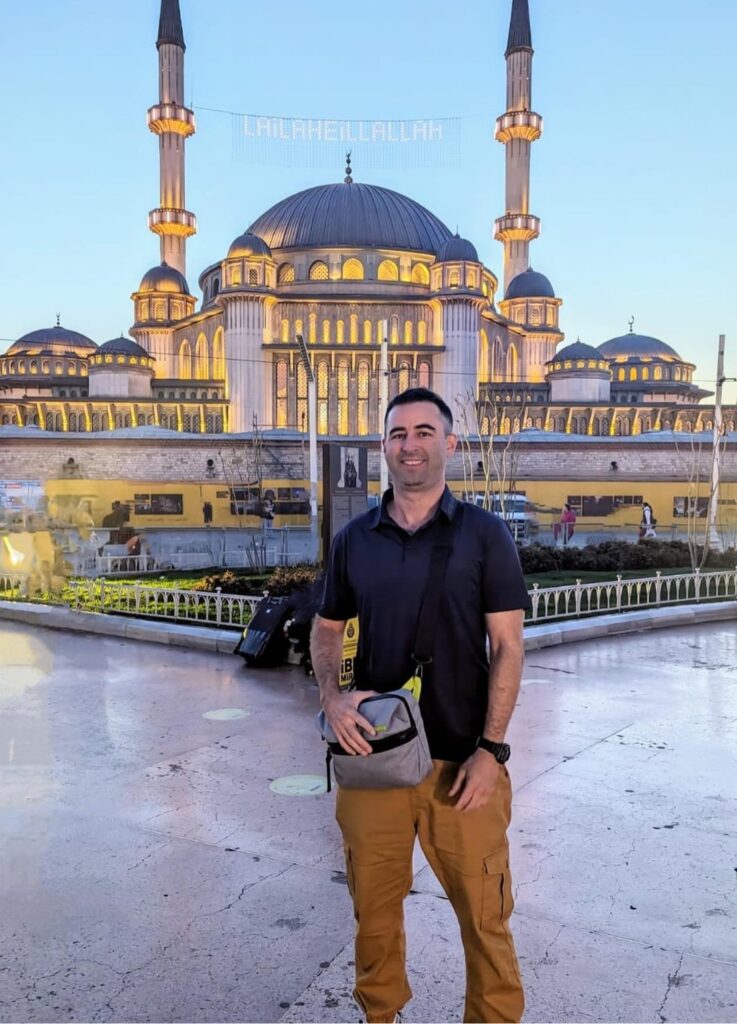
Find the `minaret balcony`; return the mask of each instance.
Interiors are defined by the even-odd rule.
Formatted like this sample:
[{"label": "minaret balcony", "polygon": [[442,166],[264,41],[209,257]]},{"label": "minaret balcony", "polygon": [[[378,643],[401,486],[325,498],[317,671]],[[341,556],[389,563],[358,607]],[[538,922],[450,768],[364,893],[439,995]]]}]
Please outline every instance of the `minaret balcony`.
[{"label": "minaret balcony", "polygon": [[508,111],[496,120],[495,138],[504,144],[508,143],[513,139],[521,139],[532,142],[540,138],[543,128],[543,119],[541,115],[530,111]]},{"label": "minaret balcony", "polygon": [[194,134],[196,130],[196,122],[194,112],[188,108],[171,103],[164,103],[153,106],[148,110],[147,119],[149,129],[155,134],[174,133],[186,138]]},{"label": "minaret balcony", "polygon": [[197,230],[196,215],[184,210],[169,208],[156,208],[149,213],[149,227],[151,231],[161,236],[170,235],[175,235],[187,237],[195,234]]},{"label": "minaret balcony", "polygon": [[515,214],[509,213],[504,216],[496,219],[495,226],[494,238],[502,242],[515,241],[529,241],[538,237],[540,233],[540,221],[538,217],[527,214]]}]

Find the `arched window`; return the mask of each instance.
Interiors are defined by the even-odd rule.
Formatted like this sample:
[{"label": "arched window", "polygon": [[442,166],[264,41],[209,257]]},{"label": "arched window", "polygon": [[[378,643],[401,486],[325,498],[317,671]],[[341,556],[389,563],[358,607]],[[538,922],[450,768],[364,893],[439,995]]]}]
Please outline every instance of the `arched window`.
[{"label": "arched window", "polygon": [[370,365],[368,361],[364,359],[359,361],[357,371],[357,431],[359,435],[365,435],[369,433],[369,398],[370,376]]},{"label": "arched window", "polygon": [[358,335],[359,325],[358,316],[355,314],[351,314],[349,321],[349,339],[351,344],[354,345],[358,343]]},{"label": "arched window", "polygon": [[224,334],[222,328],[218,328],[215,333],[213,341],[213,368],[212,373],[213,379],[219,380],[223,380],[225,376],[224,341]]},{"label": "arched window", "polygon": [[427,324],[425,320],[420,320],[418,324],[417,337],[417,341],[419,345],[425,345],[427,342]]},{"label": "arched window", "polygon": [[296,395],[297,399],[296,406],[297,423],[296,426],[298,431],[306,433],[308,429],[308,386],[306,370],[301,360],[297,363],[296,372]]},{"label": "arched window", "polygon": [[318,260],[312,263],[309,269],[309,279],[315,281],[327,281],[329,278],[329,273],[327,263]]},{"label": "arched window", "polygon": [[156,300],[154,303],[154,319],[158,321],[164,321],[166,318],[166,302],[163,300]]},{"label": "arched window", "polygon": [[643,367],[641,372],[642,374],[642,380],[649,380],[650,376],[649,368],[647,367]]},{"label": "arched window", "polygon": [[411,276],[411,282],[416,284],[425,285],[429,285],[430,277],[428,268],[423,263],[415,263],[412,269]]},{"label": "arched window", "polygon": [[288,359],[278,359],[275,363],[274,371],[275,375],[274,391],[275,395],[275,420],[276,426],[282,428],[288,425]]},{"label": "arched window", "polygon": [[626,376],[624,368],[619,368],[617,372],[617,380],[620,381],[624,381]]},{"label": "arched window", "polygon": [[[54,370],[55,374],[63,374],[63,365],[60,361],[56,361]],[[11,362],[11,372],[13,372],[13,365]]]},{"label": "arched window", "polygon": [[308,318],[308,341],[313,344],[317,342],[317,314],[311,313]]},{"label": "arched window", "polygon": [[60,432],[64,430],[63,423],[63,418],[61,413],[56,413],[54,417],[54,431]]},{"label": "arched window", "polygon": [[421,360],[418,365],[418,386],[422,387],[431,388],[431,364],[429,360]]},{"label": "arched window", "polygon": [[317,379],[316,383],[317,397],[317,433],[324,435],[328,434],[329,428],[329,365],[326,359],[321,359],[318,364],[317,369]]},{"label": "arched window", "polygon": [[283,343],[289,343],[289,322],[287,318],[282,318],[280,325],[280,341]]},{"label": "arched window", "polygon": [[336,343],[340,345],[344,344],[344,321],[341,319],[339,319],[336,324]]},{"label": "arched window", "polygon": [[195,375],[197,379],[209,379],[210,370],[209,365],[209,350],[207,338],[204,334],[200,334],[197,339],[195,350]]},{"label": "arched window", "polygon": [[681,380],[681,371],[680,367],[675,367],[673,371],[673,378],[676,382]]},{"label": "arched window", "polygon": [[518,356],[516,348],[514,344],[511,344],[508,351],[507,358],[507,379],[512,382],[516,382],[518,379]]},{"label": "arched window", "polygon": [[362,264],[357,258],[350,258],[343,263],[342,272],[342,276],[344,280],[364,280],[364,269]]},{"label": "arched window", "polygon": [[365,320],[363,326],[363,340],[364,344],[371,344],[372,338],[372,326],[370,320]]},{"label": "arched window", "polygon": [[[54,427],[54,418],[52,413],[47,413],[45,419],[46,430],[53,431]],[[97,417],[93,417],[93,425],[94,423],[94,419]]]},{"label": "arched window", "polygon": [[448,284],[450,288],[458,288],[460,285],[460,272],[457,270],[452,270],[449,274]]},{"label": "arched window", "polygon": [[662,380],[663,376],[663,369],[661,365],[656,365],[654,368],[654,380],[658,381]]},{"label": "arched window", "polygon": [[240,263],[237,263],[230,267],[229,272],[229,281],[232,286],[240,286],[242,282],[242,267]]},{"label": "arched window", "polygon": [[393,261],[385,258],[379,265],[377,269],[377,278],[381,281],[399,281],[399,273],[397,264]]},{"label": "arched window", "polygon": [[67,371],[69,375],[76,375],[77,371],[77,367],[76,362],[69,362],[68,365],[68,371]]},{"label": "arched window", "polygon": [[50,371],[49,363],[48,360],[43,360],[41,370],[44,375],[48,375]]},{"label": "arched window", "polygon": [[404,326],[404,345],[411,345],[413,342],[413,325],[410,320],[406,320]]},{"label": "arched window", "polygon": [[390,320],[390,328],[389,343],[396,346],[399,342],[399,320],[397,315],[393,315]]},{"label": "arched window", "polygon": [[220,288],[220,280],[218,277],[214,277],[212,285],[212,294],[213,298],[217,296],[219,292]]},{"label": "arched window", "polygon": [[633,381],[637,380],[637,370],[635,367],[631,367],[629,371],[629,381]]},{"label": "arched window", "polygon": [[328,319],[324,319],[322,323],[322,340],[323,344],[330,344],[330,322]]},{"label": "arched window", "polygon": [[277,283],[282,284],[293,283],[295,280],[295,269],[293,265],[289,263],[282,263],[279,267],[277,273]]},{"label": "arched window", "polygon": [[304,327],[302,319],[296,319],[294,326],[294,336],[304,336]]},{"label": "arched window", "polygon": [[338,433],[341,435],[346,435],[350,432],[349,415],[349,362],[343,359],[338,362],[337,371],[338,427]]},{"label": "arched window", "polygon": [[479,333],[479,381],[487,381],[491,380],[490,364],[491,354],[487,332],[482,328]]},{"label": "arched window", "polygon": [[384,325],[384,321],[380,319],[376,323],[376,343],[381,344],[385,339],[385,333],[386,329]]},{"label": "arched window", "polygon": [[253,286],[258,285],[258,270],[255,268],[251,268],[248,272],[249,285]]},{"label": "arched window", "polygon": [[403,362],[399,364],[397,379],[398,377],[398,392],[400,393],[406,390],[410,387],[411,371],[411,365],[407,362]]},{"label": "arched window", "polygon": [[70,412],[68,415],[68,430],[71,432],[77,432],[77,416],[76,412]]},{"label": "arched window", "polygon": [[38,372],[38,364],[36,360],[31,360],[30,365],[30,373],[35,376]]},{"label": "arched window", "polygon": [[178,355],[178,375],[180,379],[188,380],[192,378],[192,355],[190,343],[185,338],[180,345]]}]

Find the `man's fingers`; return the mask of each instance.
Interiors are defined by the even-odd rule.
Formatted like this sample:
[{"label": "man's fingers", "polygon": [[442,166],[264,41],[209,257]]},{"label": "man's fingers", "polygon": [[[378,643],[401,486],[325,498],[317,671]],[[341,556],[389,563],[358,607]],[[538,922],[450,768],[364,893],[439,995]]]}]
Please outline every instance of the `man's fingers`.
[{"label": "man's fingers", "polygon": [[373,725],[365,718],[361,715],[357,713],[354,719],[354,724],[372,736],[376,735],[376,731]]},{"label": "man's fingers", "polygon": [[456,795],[460,790],[465,780],[466,776],[465,770],[462,767],[458,772],[452,786],[449,791],[449,796],[452,797]]}]

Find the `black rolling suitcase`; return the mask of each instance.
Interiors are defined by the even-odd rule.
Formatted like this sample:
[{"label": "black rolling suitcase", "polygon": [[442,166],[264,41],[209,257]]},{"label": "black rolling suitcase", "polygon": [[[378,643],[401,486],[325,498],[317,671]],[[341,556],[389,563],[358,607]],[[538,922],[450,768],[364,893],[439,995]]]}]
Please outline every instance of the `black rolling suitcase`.
[{"label": "black rolling suitcase", "polygon": [[284,626],[292,611],[292,606],[287,598],[272,598],[266,597],[258,605],[251,621],[233,652],[241,655],[250,667],[271,667],[282,664],[285,658],[288,641],[284,631]]}]

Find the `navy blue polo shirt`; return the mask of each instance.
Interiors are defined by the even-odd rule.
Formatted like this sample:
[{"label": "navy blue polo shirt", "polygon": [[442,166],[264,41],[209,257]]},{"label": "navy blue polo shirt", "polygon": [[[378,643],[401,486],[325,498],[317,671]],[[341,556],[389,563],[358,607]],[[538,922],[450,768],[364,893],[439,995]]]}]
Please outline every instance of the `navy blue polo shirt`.
[{"label": "navy blue polo shirt", "polygon": [[452,547],[444,582],[432,662],[424,670],[421,705],[432,757],[461,762],[471,754],[483,729],[487,707],[489,662],[487,658],[485,613],[530,608],[530,603],[514,541],[506,524],[497,515],[455,499],[447,487],[434,518],[413,534],[406,532],[386,512],[394,493],[388,489],[380,507],[355,518],[337,534],[332,544],[320,616],[334,621],[359,616],[359,646],[353,668],[356,687],[384,692],[402,686],[413,673],[412,653],[421,603],[425,591],[432,547],[450,531]]}]

